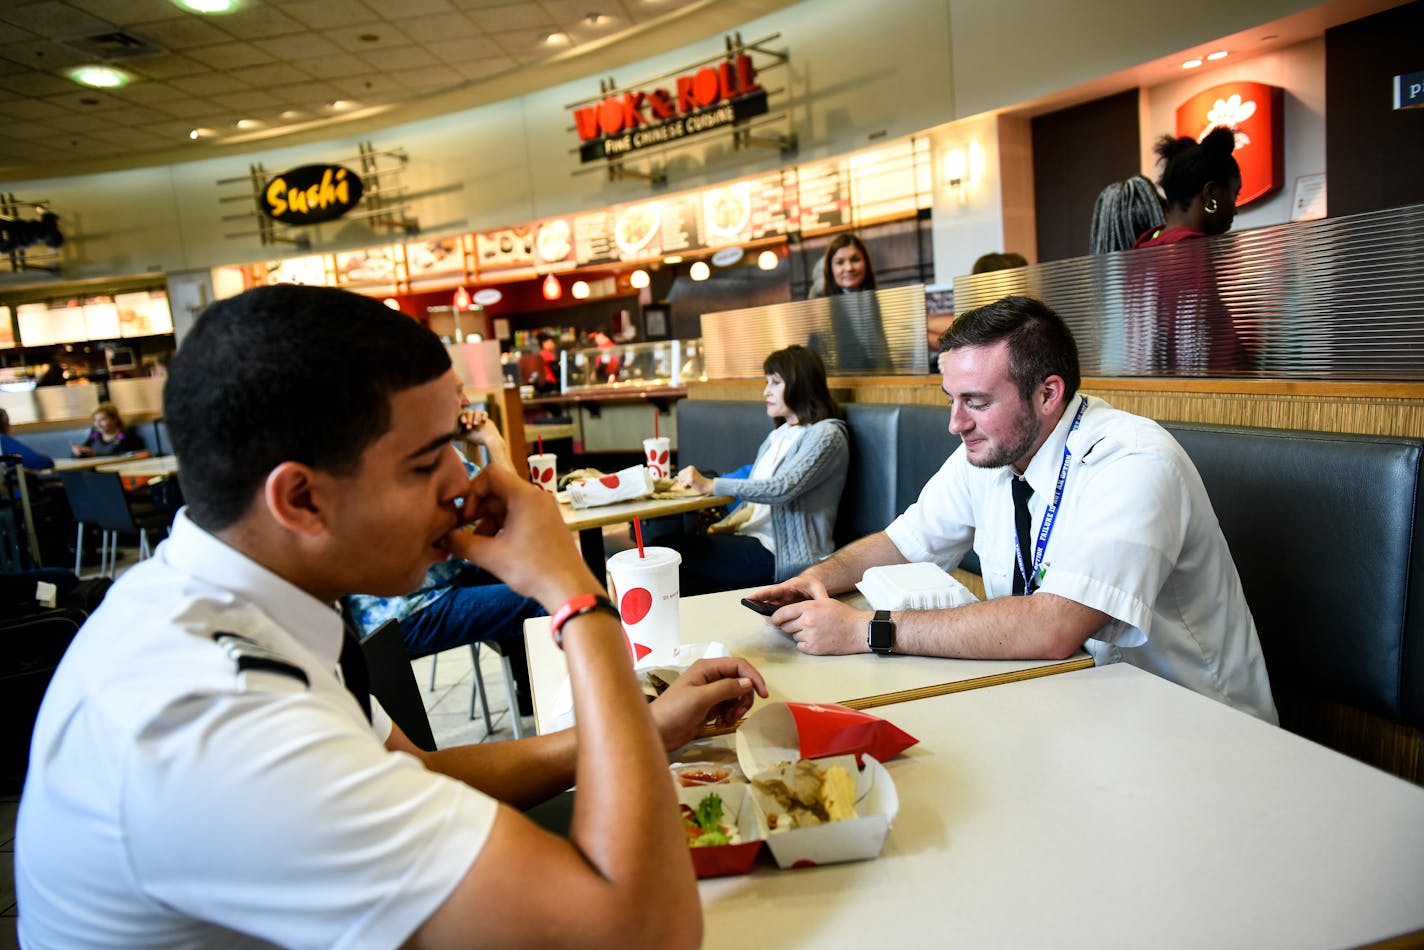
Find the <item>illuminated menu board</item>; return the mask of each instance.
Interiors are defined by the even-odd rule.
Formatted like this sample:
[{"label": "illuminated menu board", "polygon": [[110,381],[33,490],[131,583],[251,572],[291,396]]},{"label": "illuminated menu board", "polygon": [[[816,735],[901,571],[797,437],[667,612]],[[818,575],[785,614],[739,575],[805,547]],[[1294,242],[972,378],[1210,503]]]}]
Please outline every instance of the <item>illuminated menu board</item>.
[{"label": "illuminated menu board", "polygon": [[824,162],[799,167],[797,184],[799,228],[803,232],[812,232],[841,227],[849,222],[850,200],[843,166],[838,162]]},{"label": "illuminated menu board", "polygon": [[613,212],[606,210],[575,216],[573,226],[575,256],[579,265],[603,263],[617,260],[618,252],[613,239]]}]

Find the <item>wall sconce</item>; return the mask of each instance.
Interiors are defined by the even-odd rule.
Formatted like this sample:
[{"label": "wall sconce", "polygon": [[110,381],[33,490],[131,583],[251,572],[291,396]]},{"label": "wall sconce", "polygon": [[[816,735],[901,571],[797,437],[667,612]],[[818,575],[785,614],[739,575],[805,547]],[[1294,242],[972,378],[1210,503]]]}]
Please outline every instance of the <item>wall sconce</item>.
[{"label": "wall sconce", "polygon": [[965,149],[960,146],[948,150],[945,155],[944,163],[945,183],[951,194],[955,196],[958,204],[963,206],[968,204],[968,187],[970,179],[970,166],[968,156]]},{"label": "wall sconce", "polygon": [[706,261],[696,261],[690,266],[689,275],[693,281],[703,281],[708,279],[710,275],[710,268]]},{"label": "wall sconce", "polygon": [[590,287],[588,283],[582,280],[577,280],[571,286],[571,293],[574,298],[582,300],[588,298],[590,294]]},{"label": "wall sconce", "polygon": [[542,287],[542,294],[546,300],[556,300],[561,298],[563,290],[562,286],[554,274],[550,273],[543,282]]},{"label": "wall sconce", "polygon": [[650,283],[650,276],[646,270],[640,268],[633,271],[630,276],[629,281],[630,285],[635,289],[642,289],[648,287]]}]

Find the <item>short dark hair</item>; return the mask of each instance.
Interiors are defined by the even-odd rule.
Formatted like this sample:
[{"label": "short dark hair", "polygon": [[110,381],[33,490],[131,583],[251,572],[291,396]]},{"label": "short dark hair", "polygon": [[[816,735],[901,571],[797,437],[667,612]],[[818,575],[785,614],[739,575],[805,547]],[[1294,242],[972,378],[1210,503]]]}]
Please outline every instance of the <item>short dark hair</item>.
[{"label": "short dark hair", "polygon": [[854,234],[842,233],[833,239],[828,246],[822,258],[823,277],[822,296],[833,296],[840,292],[834,278],[831,260],[837,251],[846,247],[855,247],[860,253],[865,263],[865,275],[858,289],[862,291],[876,289],[877,285],[873,265],[865,243]]},{"label": "short dark hair", "polygon": [[1225,186],[1234,178],[1239,182],[1241,175],[1238,164],[1234,158],[1235,131],[1227,126],[1217,126],[1208,132],[1200,142],[1189,137],[1176,138],[1165,136],[1158,140],[1154,148],[1163,164],[1163,172],[1160,181],[1168,205],[1185,210],[1210,182]]},{"label": "short dark hair", "polygon": [[829,391],[824,363],[816,352],[801,345],[792,345],[767,355],[762,368],[766,375],[778,374],[785,384],[783,399],[788,408],[796,415],[799,424],[813,424],[828,418],[839,417],[839,409]]},{"label": "short dark hair", "polygon": [[284,461],[295,461],[342,476],[354,472],[366,447],[390,429],[392,395],[437,378],[450,369],[451,362],[439,338],[413,319],[369,298],[332,288],[280,285],[254,289],[213,304],[201,315],[174,355],[164,390],[164,417],[180,466],[184,494],[193,520],[209,531],[222,530],[243,517],[271,470]]},{"label": "short dark hair", "polygon": [[1010,376],[1025,399],[1050,375],[1059,375],[1065,382],[1065,400],[1077,392],[1081,382],[1078,352],[1071,330],[1058,314],[1041,301],[1029,297],[1012,295],[960,315],[940,337],[940,352],[966,347],[989,346],[1008,339]]}]

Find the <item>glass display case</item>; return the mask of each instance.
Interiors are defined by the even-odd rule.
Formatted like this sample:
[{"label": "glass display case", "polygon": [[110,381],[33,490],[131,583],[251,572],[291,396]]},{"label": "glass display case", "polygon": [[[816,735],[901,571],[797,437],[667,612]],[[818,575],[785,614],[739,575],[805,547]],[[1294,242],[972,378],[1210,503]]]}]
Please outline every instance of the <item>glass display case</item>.
[{"label": "glass display case", "polygon": [[675,340],[618,344],[609,347],[572,349],[564,352],[561,358],[562,391],[569,392],[614,388],[665,387],[681,387],[689,381],[705,379],[701,339]]}]

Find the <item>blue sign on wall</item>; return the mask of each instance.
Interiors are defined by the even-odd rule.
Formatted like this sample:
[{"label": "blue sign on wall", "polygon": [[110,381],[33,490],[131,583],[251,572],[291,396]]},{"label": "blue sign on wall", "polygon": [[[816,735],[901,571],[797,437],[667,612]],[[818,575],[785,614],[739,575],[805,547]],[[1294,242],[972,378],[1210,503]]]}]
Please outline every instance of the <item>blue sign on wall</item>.
[{"label": "blue sign on wall", "polygon": [[1393,109],[1424,107],[1424,70],[1401,75],[1395,77],[1393,96]]}]

